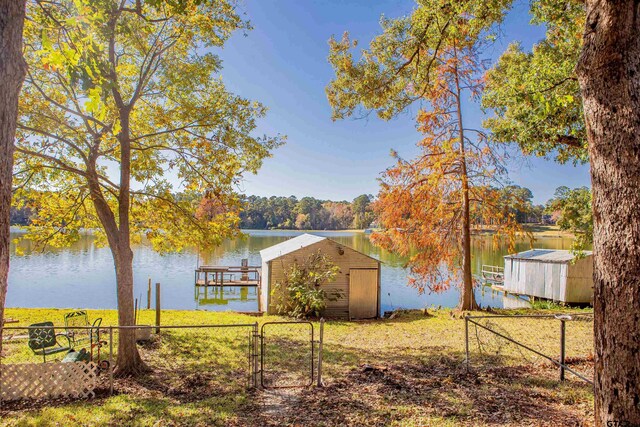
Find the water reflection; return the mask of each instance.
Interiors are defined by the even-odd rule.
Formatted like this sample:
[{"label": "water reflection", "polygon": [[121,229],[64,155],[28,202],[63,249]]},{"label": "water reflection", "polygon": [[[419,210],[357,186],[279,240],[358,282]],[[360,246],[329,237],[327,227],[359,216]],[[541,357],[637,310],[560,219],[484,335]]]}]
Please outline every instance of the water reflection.
[{"label": "water reflection", "polygon": [[[242,287],[222,287],[200,286],[195,286],[195,299],[197,308],[206,310],[211,308],[215,310],[233,303],[235,310],[242,311],[256,311],[257,288],[244,286]],[[243,306],[247,309],[242,309]]]},{"label": "water reflection", "polygon": [[[116,305],[114,268],[109,249],[96,246],[92,235],[86,233],[71,248],[39,250],[30,241],[20,241],[19,248],[22,256],[16,255],[16,244],[11,245],[12,256],[7,303],[9,307],[53,307],[112,308]],[[198,289],[194,287],[194,270],[197,265],[240,265],[241,259],[247,258],[250,265],[260,265],[260,250],[301,234],[299,231],[259,231],[248,231],[244,238],[225,241],[221,246],[212,251],[200,254],[195,248],[179,254],[159,255],[143,244],[134,248],[135,297],[145,300],[148,279],[162,284],[163,304],[166,309],[195,309],[251,311],[257,310],[256,288]],[[420,294],[414,289],[407,286],[406,259],[382,250],[372,245],[367,234],[352,232],[313,232],[319,235],[328,237],[382,261],[381,282],[383,311],[399,308],[419,308],[427,306],[453,307],[458,303],[458,292],[455,288],[439,294]],[[503,257],[509,251],[506,244],[495,245],[492,238],[478,236],[473,239],[473,274],[479,274],[483,264],[503,265]],[[478,288],[475,293],[481,305],[495,307],[523,303],[486,288]],[[534,243],[536,248],[569,249],[572,240],[564,238],[542,238]],[[518,251],[530,249],[530,241],[519,241],[515,247]],[[12,239],[19,236],[12,233]]]}]

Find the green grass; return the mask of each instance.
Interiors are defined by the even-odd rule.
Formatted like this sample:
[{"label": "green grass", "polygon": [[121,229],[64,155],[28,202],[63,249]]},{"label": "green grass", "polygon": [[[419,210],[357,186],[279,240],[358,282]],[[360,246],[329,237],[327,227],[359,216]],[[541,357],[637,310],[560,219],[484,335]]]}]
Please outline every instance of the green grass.
[{"label": "green grass", "polygon": [[[532,233],[535,238],[543,238],[547,237],[560,238],[574,238],[573,234],[567,231],[561,230],[557,225],[535,224],[522,224],[525,231]],[[477,235],[490,235],[494,234],[495,230],[492,226],[484,226],[483,227],[472,230],[472,234]]]},{"label": "green grass", "polygon": [[[591,388],[573,379],[564,384],[557,381],[557,371],[551,364],[504,341],[479,328],[470,327],[472,374],[464,368],[464,321],[449,310],[437,310],[426,316],[418,312],[403,313],[395,319],[357,322],[327,321],[324,332],[323,377],[328,387],[296,391],[296,399],[281,411],[264,411],[263,394],[246,389],[248,329],[234,331],[176,330],[163,332],[162,338],[141,348],[143,358],[154,371],[136,380],[117,380],[115,396],[104,395],[91,401],[60,402],[12,407],[1,414],[0,425],[38,426],[61,425],[258,425],[297,422],[301,425],[474,425],[539,423],[555,422],[560,425],[589,418],[592,404]],[[274,325],[267,327],[266,377],[273,381],[301,381],[308,370],[308,330],[305,325],[292,329]],[[553,357],[559,354],[559,323],[553,319],[483,319],[482,323]],[[255,317],[231,313],[167,310],[162,312],[162,325],[249,324],[285,320],[276,316]],[[592,350],[592,323],[587,320],[567,323],[567,356],[576,359],[576,369],[589,373]],[[46,309],[8,309],[6,315],[20,320],[19,326],[49,320],[60,326],[66,310]],[[23,341],[8,342],[6,362],[39,362]],[[103,317],[103,326],[118,323],[114,310],[88,310],[90,318]],[[154,324],[155,313],[151,310],[142,310],[139,324]],[[503,403],[508,395],[515,396],[520,406]],[[374,366],[372,373],[361,369],[366,364]],[[549,312],[532,310],[509,313]],[[317,340],[318,322],[314,322],[314,329]],[[584,312],[564,308],[563,312]]]}]

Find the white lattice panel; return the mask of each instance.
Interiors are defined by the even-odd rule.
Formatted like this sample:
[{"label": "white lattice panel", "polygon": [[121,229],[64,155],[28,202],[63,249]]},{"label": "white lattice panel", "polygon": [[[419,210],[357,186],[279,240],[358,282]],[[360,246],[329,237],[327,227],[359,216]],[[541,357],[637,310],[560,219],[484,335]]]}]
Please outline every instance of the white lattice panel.
[{"label": "white lattice panel", "polygon": [[0,364],[0,400],[40,399],[69,397],[74,398],[80,398],[93,397],[97,382],[98,369],[96,363],[72,362],[68,363],[54,362],[53,363],[27,364]]}]

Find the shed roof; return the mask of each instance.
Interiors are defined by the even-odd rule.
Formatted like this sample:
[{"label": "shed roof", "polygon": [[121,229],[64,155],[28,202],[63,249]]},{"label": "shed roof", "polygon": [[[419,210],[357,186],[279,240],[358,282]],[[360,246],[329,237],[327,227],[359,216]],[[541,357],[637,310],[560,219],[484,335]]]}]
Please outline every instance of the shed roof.
[{"label": "shed roof", "polygon": [[[520,252],[515,254],[507,255],[504,258],[542,262],[557,263],[569,263],[575,258],[575,254],[572,251],[566,250],[536,249]],[[592,251],[584,251],[585,255],[591,255]]]},{"label": "shed roof", "polygon": [[301,235],[264,249],[260,251],[260,254],[263,262],[267,262],[287,254],[298,250],[302,248],[310,246],[326,239],[327,238],[306,233]]}]

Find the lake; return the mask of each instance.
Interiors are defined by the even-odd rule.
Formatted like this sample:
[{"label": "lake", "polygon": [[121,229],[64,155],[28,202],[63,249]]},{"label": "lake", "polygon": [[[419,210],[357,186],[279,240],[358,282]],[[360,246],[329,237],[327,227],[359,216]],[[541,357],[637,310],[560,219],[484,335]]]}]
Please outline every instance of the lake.
[{"label": "lake", "polygon": [[[7,307],[38,307],[107,309],[116,307],[115,273],[109,248],[96,247],[92,234],[85,234],[72,248],[37,250],[30,241],[20,242],[21,255],[16,255],[16,245],[12,244]],[[228,240],[214,251],[201,253],[194,249],[179,254],[159,255],[145,244],[134,247],[134,264],[135,296],[146,303],[146,292],[148,279],[162,284],[162,306],[167,309],[257,311],[257,297],[255,288],[224,288],[223,292],[208,289],[207,294],[194,292],[194,269],[199,265],[240,265],[241,259],[248,258],[250,265],[260,265],[260,250],[303,233],[302,231],[264,230],[245,230],[246,238]],[[429,293],[419,294],[417,290],[407,285],[407,271],[404,259],[373,246],[367,234],[356,232],[317,231],[311,233],[330,238],[382,261],[381,282],[381,308],[383,312],[398,308],[420,308],[432,306],[453,307],[457,305],[459,293],[456,288],[437,294]],[[502,258],[507,252],[506,246],[495,247],[490,237],[475,236],[473,242],[473,274],[479,274],[483,264],[503,266]],[[481,306],[502,307],[522,306],[524,301],[481,286],[476,289],[476,296]],[[568,238],[544,237],[534,242],[534,248],[569,249],[572,241]],[[516,243],[518,251],[530,249],[529,240]],[[12,232],[12,240],[21,234]]]}]

